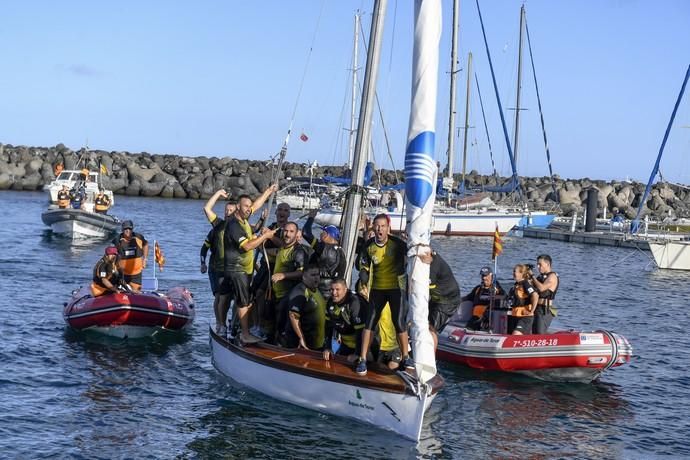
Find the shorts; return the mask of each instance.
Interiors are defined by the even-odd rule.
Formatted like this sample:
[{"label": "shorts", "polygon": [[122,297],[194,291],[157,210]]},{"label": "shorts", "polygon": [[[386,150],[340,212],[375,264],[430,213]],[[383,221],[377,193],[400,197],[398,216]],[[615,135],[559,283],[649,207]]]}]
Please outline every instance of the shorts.
[{"label": "shorts", "polygon": [[217,272],[208,270],[208,276],[212,293],[215,296],[219,289],[223,279],[223,272]]},{"label": "shorts", "polygon": [[525,335],[532,334],[532,328],[534,317],[532,316],[514,317],[510,317],[513,320],[509,322],[515,325],[511,328],[509,323],[509,334],[514,331],[518,331]]},{"label": "shorts", "polygon": [[532,329],[533,334],[546,334],[554,316],[550,308],[542,305],[538,305],[536,309]]},{"label": "shorts", "polygon": [[139,273],[134,275],[130,275],[124,274],[123,276],[123,280],[127,283],[134,283],[139,285],[140,287],[142,284],[142,274],[141,272]]},{"label": "shorts", "polygon": [[239,272],[226,272],[223,277],[217,294],[224,295],[232,294],[235,300],[236,305],[240,308],[248,306],[251,304],[253,299],[250,290],[251,276],[245,273]]},{"label": "shorts", "polygon": [[429,310],[428,317],[430,326],[434,331],[439,332],[444,328],[457,308],[455,305],[435,303],[429,303]]},{"label": "shorts", "polygon": [[377,358],[377,362],[383,364],[387,364],[390,362],[400,363],[402,359],[402,356],[399,348],[395,348],[395,349],[387,351],[380,350]]}]

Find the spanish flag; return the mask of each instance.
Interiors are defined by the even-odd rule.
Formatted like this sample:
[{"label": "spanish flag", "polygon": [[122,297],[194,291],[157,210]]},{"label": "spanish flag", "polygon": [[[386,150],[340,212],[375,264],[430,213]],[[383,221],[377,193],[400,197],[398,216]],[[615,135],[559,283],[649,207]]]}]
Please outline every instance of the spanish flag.
[{"label": "spanish flag", "polygon": [[503,249],[502,242],[498,227],[498,224],[496,223],[495,233],[494,234],[493,245],[492,260],[494,260],[502,253]]},{"label": "spanish flag", "polygon": [[163,271],[163,267],[165,263],[165,256],[163,255],[159,245],[157,241],[154,242],[154,247],[155,261],[159,266],[160,270]]}]

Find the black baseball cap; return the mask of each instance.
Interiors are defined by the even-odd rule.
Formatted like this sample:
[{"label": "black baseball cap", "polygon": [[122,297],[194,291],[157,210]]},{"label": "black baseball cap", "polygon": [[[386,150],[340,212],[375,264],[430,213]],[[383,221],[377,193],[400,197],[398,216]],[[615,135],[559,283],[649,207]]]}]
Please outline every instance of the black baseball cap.
[{"label": "black baseball cap", "polygon": [[480,276],[485,276],[493,273],[490,267],[484,267],[480,269]]}]

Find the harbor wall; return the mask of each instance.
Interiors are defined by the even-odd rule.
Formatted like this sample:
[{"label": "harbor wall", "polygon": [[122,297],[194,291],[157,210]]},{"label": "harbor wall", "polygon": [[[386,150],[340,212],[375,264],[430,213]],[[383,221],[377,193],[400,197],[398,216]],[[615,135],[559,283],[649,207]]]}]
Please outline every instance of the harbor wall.
[{"label": "harbor wall", "polygon": [[[255,196],[268,186],[274,167],[270,161],[247,160],[225,157],[182,156],[170,154],[135,153],[82,149],[74,152],[62,144],[51,147],[31,147],[0,144],[0,190],[40,190],[55,178],[54,168],[59,162],[67,169],[77,169],[80,157],[89,169],[96,170],[103,165],[103,185],[117,194],[152,197],[202,199],[210,197],[218,188],[224,188],[234,197],[244,194]],[[564,215],[581,214],[586,204],[587,192],[592,187],[598,190],[598,208],[601,215],[605,206],[610,214],[615,209],[628,218],[633,218],[646,185],[638,182],[593,180],[588,178],[570,179],[554,177],[555,191],[550,177],[520,177],[524,199],[533,209],[553,209]],[[655,184],[645,204],[645,213],[657,219],[690,217],[690,191],[684,187],[664,183]],[[466,175],[466,188],[471,189],[500,185],[507,182],[508,178],[483,175],[473,171]],[[308,164],[286,162],[283,166],[282,187],[293,178],[308,176]],[[313,177],[332,176],[344,176],[348,173],[343,166],[318,166]],[[389,170],[378,170],[373,184],[391,185],[396,182],[396,172]],[[492,200],[500,204],[514,204],[517,199],[515,195],[491,193]],[[404,179],[404,171],[397,171],[398,178]]]}]

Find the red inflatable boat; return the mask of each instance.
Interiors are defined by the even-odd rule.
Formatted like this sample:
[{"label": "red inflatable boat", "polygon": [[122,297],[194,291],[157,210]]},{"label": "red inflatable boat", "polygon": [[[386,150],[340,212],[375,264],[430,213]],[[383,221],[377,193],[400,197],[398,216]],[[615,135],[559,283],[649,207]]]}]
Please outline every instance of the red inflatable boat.
[{"label": "red inflatable boat", "polygon": [[459,312],[438,336],[437,359],[460,364],[477,369],[520,373],[546,381],[565,382],[590,382],[598,377],[606,370],[629,362],[632,355],[632,347],[626,338],[618,334],[602,330],[589,332],[573,331],[556,331],[538,335],[511,335],[466,329],[464,321],[460,321],[463,312]]},{"label": "red inflatable boat", "polygon": [[98,297],[92,297],[87,287],[75,291],[70,301],[65,304],[63,315],[68,325],[78,331],[93,331],[120,338],[139,338],[151,336],[162,331],[180,331],[192,324],[195,314],[193,296],[185,287],[175,287],[165,292],[154,291],[137,293],[128,292],[111,294]]}]

